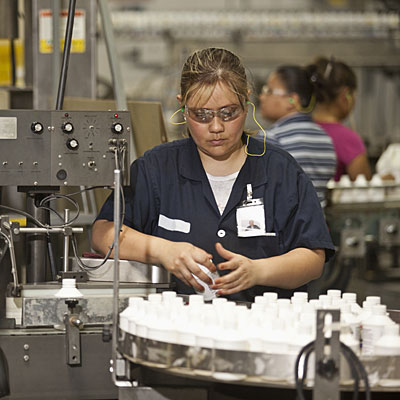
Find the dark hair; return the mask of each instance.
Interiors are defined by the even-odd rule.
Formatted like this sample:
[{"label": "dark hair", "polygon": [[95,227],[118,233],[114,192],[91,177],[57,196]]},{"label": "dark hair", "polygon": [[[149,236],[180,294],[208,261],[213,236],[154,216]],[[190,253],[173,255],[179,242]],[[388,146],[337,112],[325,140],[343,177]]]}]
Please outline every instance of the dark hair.
[{"label": "dark hair", "polygon": [[295,93],[299,96],[301,107],[306,108],[310,105],[312,97],[314,93],[314,86],[311,80],[311,76],[308,70],[299,66],[291,65],[284,65],[277,68],[276,73],[281,81],[285,86],[289,93]]},{"label": "dark hair", "polygon": [[196,51],[188,57],[183,67],[181,77],[181,87],[182,105],[186,104],[189,98],[195,95],[199,95],[199,101],[207,101],[210,97],[216,85],[220,82],[224,83],[237,97],[243,109],[248,98],[249,85],[247,79],[245,69],[240,60],[234,53],[222,48],[207,48]]},{"label": "dark hair", "polygon": [[317,102],[331,102],[335,100],[339,93],[341,88],[347,87],[353,92],[357,87],[357,81],[355,73],[348,65],[341,61],[336,60],[332,57],[329,59],[325,57],[319,57],[311,64],[307,68],[315,85],[316,91],[316,98]]}]

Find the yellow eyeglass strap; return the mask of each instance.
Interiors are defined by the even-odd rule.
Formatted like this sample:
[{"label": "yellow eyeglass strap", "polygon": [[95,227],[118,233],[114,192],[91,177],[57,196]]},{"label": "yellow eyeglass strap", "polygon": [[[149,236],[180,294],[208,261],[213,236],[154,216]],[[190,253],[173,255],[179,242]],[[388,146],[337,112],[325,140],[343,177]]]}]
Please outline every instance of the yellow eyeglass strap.
[{"label": "yellow eyeglass strap", "polygon": [[255,122],[264,134],[264,139],[263,141],[264,145],[264,149],[262,153],[260,154],[252,154],[248,152],[248,148],[250,136],[248,134],[247,137],[247,142],[245,148],[245,153],[250,156],[263,156],[266,152],[266,132],[258,122],[256,119],[255,114],[255,106],[252,102],[248,101],[247,100],[247,104],[251,104],[253,108],[253,118]]},{"label": "yellow eyeglass strap", "polygon": [[182,107],[180,108],[173,113],[169,119],[169,122],[174,125],[177,125],[186,124],[186,121],[180,122],[173,122],[172,119],[178,112],[184,112],[184,108]]},{"label": "yellow eyeglass strap", "polygon": [[303,108],[302,106],[299,110],[299,112],[305,113],[309,113],[314,109],[316,102],[316,97],[314,93],[313,93],[310,100],[309,104],[305,107]]}]

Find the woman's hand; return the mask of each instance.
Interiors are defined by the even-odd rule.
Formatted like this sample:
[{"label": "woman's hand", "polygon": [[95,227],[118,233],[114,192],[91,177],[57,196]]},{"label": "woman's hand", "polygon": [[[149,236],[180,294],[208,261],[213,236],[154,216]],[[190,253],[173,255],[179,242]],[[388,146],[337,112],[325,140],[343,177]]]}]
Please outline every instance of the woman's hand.
[{"label": "woman's hand", "polygon": [[216,249],[221,257],[228,260],[217,265],[218,269],[223,270],[231,270],[232,272],[216,279],[215,284],[211,286],[212,289],[217,290],[219,295],[225,295],[235,293],[249,288],[257,284],[259,278],[258,273],[259,267],[253,260],[239,254],[226,250],[220,243],[216,243]]},{"label": "woman's hand", "polygon": [[205,272],[204,273],[198,265],[199,263],[209,269],[211,272],[215,272],[216,268],[212,261],[212,255],[201,249],[187,242],[174,242],[163,240],[159,253],[159,258],[162,265],[179,279],[183,281],[186,285],[191,286],[197,291],[202,292],[204,289],[196,280],[192,274],[196,275],[200,280],[210,285],[212,282]]}]

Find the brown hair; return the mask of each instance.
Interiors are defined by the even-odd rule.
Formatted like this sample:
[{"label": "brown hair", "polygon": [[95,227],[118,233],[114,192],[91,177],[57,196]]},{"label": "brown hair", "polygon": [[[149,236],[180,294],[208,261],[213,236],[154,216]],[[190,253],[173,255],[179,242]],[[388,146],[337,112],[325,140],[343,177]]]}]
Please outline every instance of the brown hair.
[{"label": "brown hair", "polygon": [[343,87],[346,87],[353,91],[357,88],[357,81],[355,73],[348,65],[341,61],[335,60],[332,56],[330,59],[323,57],[319,57],[312,64],[307,67],[311,75],[311,79],[315,86],[316,98],[317,102],[323,102],[328,103],[334,101]]},{"label": "brown hair", "polygon": [[181,85],[182,107],[194,95],[198,96],[198,103],[208,101],[212,94],[214,89],[219,82],[224,83],[237,97],[242,107],[245,108],[246,101],[248,100],[249,87],[246,75],[245,69],[240,60],[234,53],[222,48],[206,48],[196,51],[190,55],[183,66],[181,77]]}]

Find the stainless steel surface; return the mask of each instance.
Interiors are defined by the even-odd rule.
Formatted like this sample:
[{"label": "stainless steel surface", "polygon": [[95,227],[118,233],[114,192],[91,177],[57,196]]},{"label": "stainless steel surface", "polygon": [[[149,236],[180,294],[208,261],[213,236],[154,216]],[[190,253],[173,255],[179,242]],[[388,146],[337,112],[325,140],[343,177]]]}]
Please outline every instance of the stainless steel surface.
[{"label": "stainless steel surface", "polygon": [[[206,348],[186,346],[141,338],[121,331],[119,351],[132,363],[152,368],[167,374],[213,382],[227,382],[244,385],[287,388],[294,388],[294,365],[297,354],[289,354],[245,352],[239,352]],[[400,356],[364,357],[360,358],[369,376],[372,390],[379,392],[400,392],[400,386],[379,386],[377,378],[392,379],[400,381]],[[340,373],[340,390],[344,392],[353,390],[353,381],[349,369],[342,369]],[[312,388],[313,382],[308,380],[307,387]]]},{"label": "stainless steel surface", "polygon": [[[0,163],[1,181],[3,186],[62,186],[97,185],[112,186],[114,182],[113,171],[115,167],[115,158],[114,149],[117,145],[126,148],[127,154],[132,134],[130,113],[126,111],[62,111],[0,110]],[[129,184],[129,157],[125,153],[124,168],[124,184]],[[120,124],[123,130],[117,133],[113,131],[113,124]],[[32,129],[37,126],[40,130],[36,133]],[[64,129],[67,125],[71,130]]]},{"label": "stainless steel surface", "polygon": [[0,14],[1,18],[0,29],[0,38],[18,38],[18,12],[17,1],[13,0],[0,0]]},{"label": "stainless steel surface", "polygon": [[65,338],[64,332],[48,329],[17,329],[13,330],[0,330],[0,342],[8,363],[10,387],[10,395],[3,400],[48,400],[61,399],[66,400],[89,399],[118,399],[117,388],[112,384],[111,376],[108,369],[111,352],[110,343],[103,342],[101,330],[84,330],[81,334],[81,348],[82,352],[81,365],[71,366],[66,363]]},{"label": "stainless steel surface", "polygon": [[[65,299],[60,299],[53,296],[61,288],[61,284],[49,282],[47,285],[22,285],[21,297],[19,306],[21,315],[21,326],[26,327],[37,327],[46,326],[63,325],[63,317],[67,310]],[[77,283],[77,287],[85,297],[80,299],[78,305],[82,322],[86,325],[91,325],[111,323],[113,312],[113,294],[112,285],[103,283],[89,282],[91,283]],[[164,290],[169,289],[169,284],[159,284],[134,283],[130,284],[121,284],[120,291],[120,301],[119,306],[121,312],[128,305],[128,298],[132,296],[146,296],[159,290]]]},{"label": "stainless steel surface", "polygon": [[[71,52],[66,90],[66,96],[71,96],[96,98],[96,67],[97,63],[96,40],[96,0],[78,0],[76,6],[76,11],[81,11],[85,14],[80,18],[83,25],[80,34],[85,44],[85,48],[83,52]],[[44,32],[48,33],[53,31],[51,29],[50,16],[44,17],[41,12],[51,11],[53,0],[34,0],[32,10],[32,32],[26,32],[32,35],[33,47],[33,82],[34,98],[33,96],[34,109],[44,109],[53,108],[56,99],[52,99],[54,86],[52,81],[53,75],[53,52],[44,52],[40,50],[43,45],[43,40],[40,44],[40,33]],[[61,7],[65,11],[68,7],[68,2],[63,0]],[[57,40],[64,37],[64,31]],[[50,39],[54,39],[45,37],[41,40]]]},{"label": "stainless steel surface", "polygon": [[[119,281],[124,282],[151,283],[170,283],[171,279],[170,274],[164,267],[156,265],[146,264],[134,261],[124,260],[119,260]],[[87,271],[88,275],[90,281],[109,282],[113,282],[114,260],[112,259],[107,260],[103,266],[97,269],[89,269],[99,265],[103,259],[85,258],[81,258],[82,262],[89,267]],[[81,271],[76,259],[72,259],[72,271]]]}]

